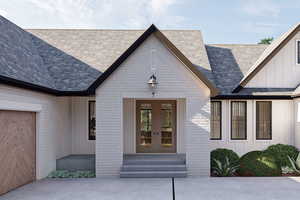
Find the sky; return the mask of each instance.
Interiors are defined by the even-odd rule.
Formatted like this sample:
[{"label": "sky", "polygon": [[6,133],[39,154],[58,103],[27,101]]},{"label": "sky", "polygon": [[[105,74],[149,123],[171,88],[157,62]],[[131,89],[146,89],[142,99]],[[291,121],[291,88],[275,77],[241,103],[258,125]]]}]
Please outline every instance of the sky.
[{"label": "sky", "polygon": [[153,23],[160,29],[190,29],[201,30],[205,43],[256,43],[261,39],[267,37],[278,37],[294,25],[300,22],[300,0],[0,0],[0,14],[13,22],[23,28],[74,28],[97,29],[146,29]]}]

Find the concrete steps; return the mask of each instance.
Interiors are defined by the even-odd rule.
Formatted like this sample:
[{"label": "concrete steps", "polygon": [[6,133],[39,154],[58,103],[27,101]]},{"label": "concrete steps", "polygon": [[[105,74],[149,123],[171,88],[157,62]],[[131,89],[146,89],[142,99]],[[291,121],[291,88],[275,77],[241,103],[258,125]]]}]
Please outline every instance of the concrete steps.
[{"label": "concrete steps", "polygon": [[163,154],[159,155],[147,154],[148,155],[142,154],[144,155],[125,155],[123,160],[123,164],[120,171],[120,177],[123,178],[169,178],[174,177],[179,178],[187,176],[187,172],[185,160],[185,155],[179,154],[166,154],[168,155]]}]

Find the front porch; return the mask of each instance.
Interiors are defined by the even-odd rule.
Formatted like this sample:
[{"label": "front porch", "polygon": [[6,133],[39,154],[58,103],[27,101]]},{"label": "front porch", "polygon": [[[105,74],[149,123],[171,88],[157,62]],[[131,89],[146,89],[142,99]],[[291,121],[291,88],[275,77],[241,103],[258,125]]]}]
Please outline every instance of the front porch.
[{"label": "front porch", "polygon": [[[186,154],[123,154],[123,162],[122,166],[120,170],[120,178],[165,178],[174,177],[179,178],[187,176],[186,161]],[[56,170],[81,171],[90,171],[95,172],[95,154],[88,154],[84,155],[69,155],[56,160]]]}]

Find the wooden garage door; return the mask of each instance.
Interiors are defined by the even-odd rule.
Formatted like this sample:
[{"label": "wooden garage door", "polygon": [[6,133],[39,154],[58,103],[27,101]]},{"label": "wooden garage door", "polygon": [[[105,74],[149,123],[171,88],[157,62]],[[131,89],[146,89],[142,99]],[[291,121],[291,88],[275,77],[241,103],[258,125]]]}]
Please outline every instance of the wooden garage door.
[{"label": "wooden garage door", "polygon": [[35,146],[36,136],[35,132],[36,127],[35,122],[35,113],[31,112],[5,111],[0,110],[0,195],[25,184],[31,182],[35,180],[35,165],[36,159]]}]

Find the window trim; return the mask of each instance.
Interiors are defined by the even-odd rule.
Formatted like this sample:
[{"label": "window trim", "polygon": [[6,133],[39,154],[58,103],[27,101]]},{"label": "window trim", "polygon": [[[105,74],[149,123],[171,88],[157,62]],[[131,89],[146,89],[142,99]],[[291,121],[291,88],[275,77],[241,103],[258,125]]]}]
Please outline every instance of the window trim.
[{"label": "window trim", "polygon": [[[256,140],[272,140],[272,101],[256,101],[255,104],[256,108],[255,109],[256,114],[255,115],[255,121],[256,125],[255,129],[256,133]],[[258,125],[257,121],[258,115],[258,110],[257,103],[260,102],[269,102],[271,103],[270,118],[270,138],[258,138]]]},{"label": "window trim", "polygon": [[96,106],[96,101],[94,100],[88,100],[88,138],[89,142],[91,140],[96,140],[96,137],[95,136],[91,136],[90,127],[90,119],[91,121],[90,114],[91,110],[90,105],[91,102],[94,102]]},{"label": "window trim", "polygon": [[295,44],[296,48],[296,54],[295,58],[296,62],[296,65],[300,65],[300,58],[299,54],[300,44],[300,40],[298,40],[300,39],[296,40],[296,46]]},{"label": "window trim", "polygon": [[[230,129],[231,127],[230,139],[233,140],[242,141],[247,140],[247,101],[231,101],[230,107],[231,105],[230,112],[231,117],[230,115],[231,126]],[[233,103],[239,103],[241,102],[245,103],[245,123],[246,121],[245,126],[245,137],[243,138],[233,138],[232,131],[232,129],[233,125],[232,127],[233,122],[232,118],[233,116],[232,112],[233,108]]]},{"label": "window trim", "polygon": [[[218,138],[211,138],[211,134],[210,136],[210,140],[222,140],[222,101],[211,101],[212,104],[212,102],[216,102],[220,103],[220,137]],[[211,132],[211,129],[210,130]]]}]

